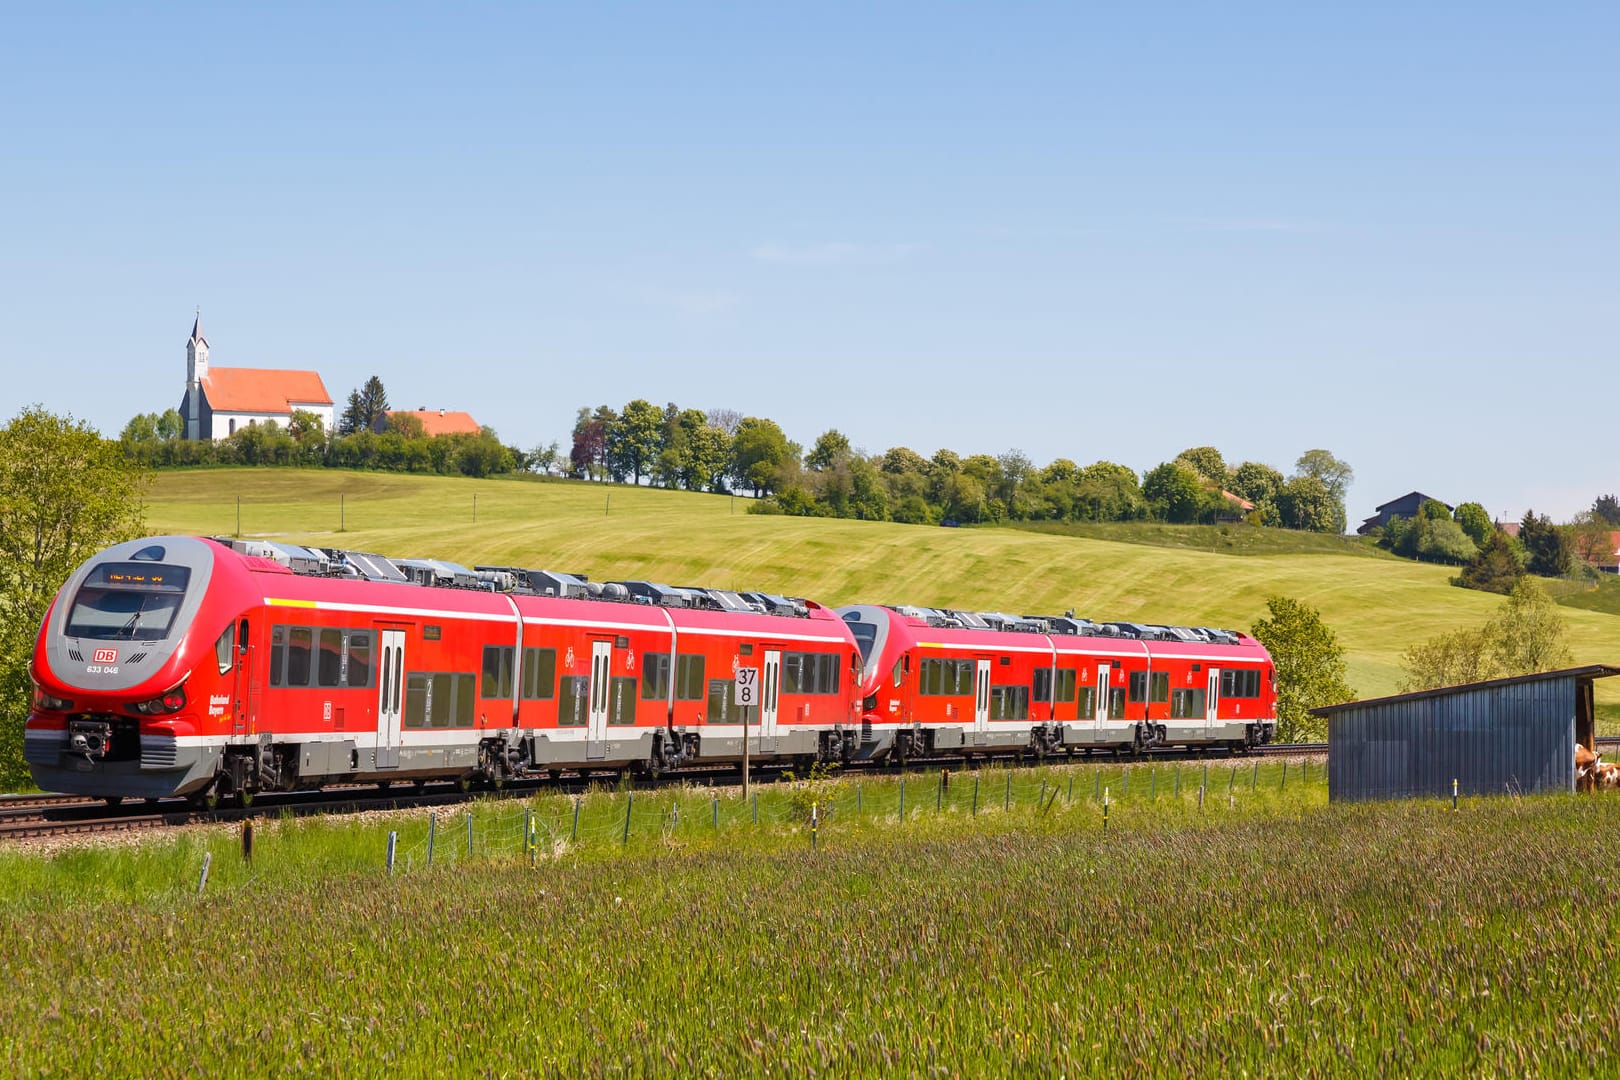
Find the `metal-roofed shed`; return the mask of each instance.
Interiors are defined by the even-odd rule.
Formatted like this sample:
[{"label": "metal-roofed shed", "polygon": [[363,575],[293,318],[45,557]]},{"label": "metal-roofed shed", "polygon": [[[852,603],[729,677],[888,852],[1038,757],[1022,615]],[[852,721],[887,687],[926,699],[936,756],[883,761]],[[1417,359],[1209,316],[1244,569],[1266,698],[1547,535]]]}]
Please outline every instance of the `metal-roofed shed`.
[{"label": "metal-roofed shed", "polygon": [[1311,710],[1328,719],[1328,767],[1330,800],[1361,800],[1451,795],[1454,779],[1461,794],[1474,795],[1575,790],[1574,746],[1577,741],[1591,747],[1594,734],[1593,680],[1620,674],[1620,666],[1591,665],[1340,704]]}]

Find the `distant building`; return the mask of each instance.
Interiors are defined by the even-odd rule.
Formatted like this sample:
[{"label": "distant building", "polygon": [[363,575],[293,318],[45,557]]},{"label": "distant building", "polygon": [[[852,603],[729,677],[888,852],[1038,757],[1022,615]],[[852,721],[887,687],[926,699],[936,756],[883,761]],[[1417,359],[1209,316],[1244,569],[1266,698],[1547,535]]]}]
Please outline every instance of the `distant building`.
[{"label": "distant building", "polygon": [[389,420],[398,417],[413,417],[421,423],[423,434],[429,437],[454,434],[465,434],[478,435],[482,428],[467,412],[425,409],[411,410],[390,410],[373,423],[373,431],[380,433],[384,430]]},{"label": "distant building", "polygon": [[[1378,528],[1382,528],[1395,518],[1414,518],[1423,504],[1433,498],[1417,491],[1413,491],[1396,499],[1377,506],[1375,515],[1365,520],[1356,530],[1358,534],[1365,535]],[[1432,500],[1442,503],[1449,513],[1454,507],[1440,500]]]},{"label": "distant building", "polygon": [[199,312],[187,345],[187,385],[179,410],[184,422],[184,438],[191,440],[218,440],[234,434],[239,428],[273,420],[285,427],[294,411],[306,411],[319,417],[324,430],[332,430],[334,406],[320,376],[315,371],[244,368],[209,368],[209,344],[201,329]]}]

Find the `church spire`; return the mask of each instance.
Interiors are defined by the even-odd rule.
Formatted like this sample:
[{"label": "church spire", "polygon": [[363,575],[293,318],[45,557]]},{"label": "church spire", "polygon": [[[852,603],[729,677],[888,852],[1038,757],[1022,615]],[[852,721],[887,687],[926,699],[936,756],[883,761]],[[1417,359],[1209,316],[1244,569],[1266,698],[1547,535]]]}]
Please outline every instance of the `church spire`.
[{"label": "church spire", "polygon": [[196,316],[189,341],[206,343],[200,323],[200,305],[196,310]]}]

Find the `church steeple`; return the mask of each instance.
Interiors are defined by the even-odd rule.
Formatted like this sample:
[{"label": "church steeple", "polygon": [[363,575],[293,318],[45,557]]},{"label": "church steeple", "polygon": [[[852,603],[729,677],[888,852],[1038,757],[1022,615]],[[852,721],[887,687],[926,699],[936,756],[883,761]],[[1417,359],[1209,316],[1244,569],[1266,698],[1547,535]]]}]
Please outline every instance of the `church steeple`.
[{"label": "church steeple", "polygon": [[206,377],[209,346],[200,324],[200,306],[197,310],[194,325],[187,343],[187,377],[188,385],[195,385]]},{"label": "church steeple", "polygon": [[207,376],[208,355],[209,347],[200,324],[200,310],[199,306],[191,335],[186,344],[187,358],[187,390],[185,399],[184,418],[186,425],[186,439],[198,439],[204,437],[202,429],[202,382]]}]

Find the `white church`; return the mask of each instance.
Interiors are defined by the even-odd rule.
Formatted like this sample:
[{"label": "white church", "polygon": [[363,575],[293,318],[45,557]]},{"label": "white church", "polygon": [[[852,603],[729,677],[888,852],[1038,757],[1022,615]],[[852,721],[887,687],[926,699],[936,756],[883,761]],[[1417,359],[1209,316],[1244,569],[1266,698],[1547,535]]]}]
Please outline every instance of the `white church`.
[{"label": "white church", "polygon": [[187,387],[179,409],[184,422],[184,438],[192,440],[227,438],[243,427],[273,420],[285,429],[294,411],[302,410],[318,416],[324,430],[331,432],[334,419],[334,405],[319,374],[313,371],[223,367],[209,368],[209,344],[200,327],[200,310],[187,344]]}]

